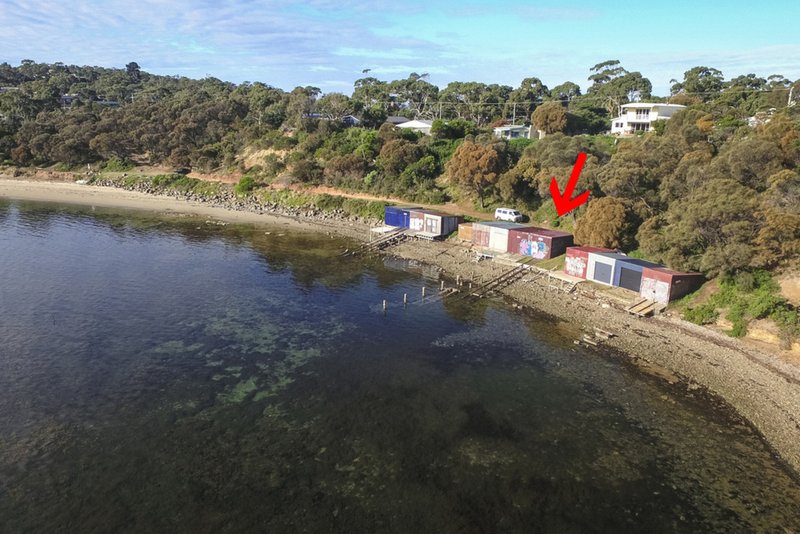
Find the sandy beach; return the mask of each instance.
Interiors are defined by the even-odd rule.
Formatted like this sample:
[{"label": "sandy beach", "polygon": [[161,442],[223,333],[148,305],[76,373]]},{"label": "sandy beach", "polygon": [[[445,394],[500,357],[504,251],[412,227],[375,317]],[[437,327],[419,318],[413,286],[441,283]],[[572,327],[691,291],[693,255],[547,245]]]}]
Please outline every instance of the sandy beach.
[{"label": "sandy beach", "polygon": [[[641,370],[691,394],[710,394],[723,400],[754,427],[795,473],[800,473],[800,366],[790,357],[782,357],[775,351],[749,344],[669,316],[646,319],[636,318],[624,312],[622,302],[611,293],[592,289],[581,284],[569,295],[552,289],[544,278],[532,280],[524,278],[504,289],[503,293],[524,309],[529,307],[554,317],[554,327],[577,339],[596,327],[614,334],[610,339],[598,342],[626,357]],[[234,210],[165,196],[159,196],[113,188],[60,182],[28,181],[0,177],[0,197],[27,200],[78,204],[103,207],[147,210],[170,214],[182,213],[236,223],[280,224],[299,229],[334,232],[353,238],[366,238],[369,225],[362,221],[340,221],[300,216],[294,217]],[[436,243],[414,241],[403,243],[391,249],[391,254],[439,267],[447,278],[486,280],[508,268],[488,261],[475,262],[473,252],[469,248],[452,242]]]},{"label": "sandy beach", "polygon": [[312,230],[317,231],[323,228],[349,237],[362,238],[368,235],[368,226],[353,223],[341,224],[317,220],[304,220],[297,217],[223,208],[203,203],[103,186],[83,185],[72,182],[21,180],[0,176],[0,197],[22,200],[86,205],[99,207],[144,210],[167,214],[188,214],[233,223],[242,223],[282,225],[297,229]]}]

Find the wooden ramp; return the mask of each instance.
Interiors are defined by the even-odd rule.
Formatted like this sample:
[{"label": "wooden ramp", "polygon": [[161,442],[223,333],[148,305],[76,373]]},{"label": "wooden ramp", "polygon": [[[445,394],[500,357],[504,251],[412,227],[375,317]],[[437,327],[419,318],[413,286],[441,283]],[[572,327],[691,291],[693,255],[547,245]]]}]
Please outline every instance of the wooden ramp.
[{"label": "wooden ramp", "polygon": [[472,288],[470,292],[461,293],[457,296],[461,298],[471,296],[481,298],[486,296],[490,293],[501,289],[515,282],[524,276],[528,271],[529,267],[526,265],[520,265],[508,270],[480,285],[476,287]]},{"label": "wooden ramp", "polygon": [[379,238],[369,242],[363,243],[357,248],[353,250],[347,250],[342,253],[341,256],[349,256],[361,253],[381,250],[405,240],[409,237],[407,229],[403,228],[398,228],[394,231],[386,232]]}]

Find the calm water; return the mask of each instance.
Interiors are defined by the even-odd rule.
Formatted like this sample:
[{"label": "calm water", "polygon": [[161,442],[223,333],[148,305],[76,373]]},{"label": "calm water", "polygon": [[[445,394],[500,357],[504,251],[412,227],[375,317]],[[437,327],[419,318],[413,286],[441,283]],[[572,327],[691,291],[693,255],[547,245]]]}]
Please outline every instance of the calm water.
[{"label": "calm water", "polygon": [[[643,377],[614,356],[573,346],[574,327],[513,312],[498,302],[417,301],[423,284],[435,293],[437,273],[391,260],[337,257],[350,244],[323,234],[292,233],[284,227],[221,226],[196,219],[167,219],[135,213],[0,200],[0,532],[464,532],[779,531],[800,529],[800,488],[747,426],[682,388]],[[379,306],[385,297],[391,304],[385,316]],[[401,303],[405,291],[412,301],[405,310]]]}]

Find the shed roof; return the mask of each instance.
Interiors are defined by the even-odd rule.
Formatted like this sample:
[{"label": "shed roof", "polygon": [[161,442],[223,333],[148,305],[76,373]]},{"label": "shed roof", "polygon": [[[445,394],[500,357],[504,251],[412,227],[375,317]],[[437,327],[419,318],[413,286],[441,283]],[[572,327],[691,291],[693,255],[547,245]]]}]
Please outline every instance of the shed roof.
[{"label": "shed roof", "polygon": [[615,252],[591,252],[592,254],[603,257],[615,260],[623,260],[630,258],[626,255],[621,253]]},{"label": "shed roof", "polygon": [[629,256],[625,256],[618,260],[626,263],[644,267],[653,268],[659,268],[664,266],[659,264],[645,260],[637,258],[633,258]]},{"label": "shed roof", "polygon": [[510,222],[500,221],[481,221],[473,223],[476,225],[489,226],[487,227],[510,229],[517,229],[528,228],[528,226],[524,224]]},{"label": "shed roof", "polygon": [[691,272],[685,272],[673,270],[663,266],[658,265],[654,267],[648,266],[647,269],[674,276],[705,276],[701,273]]},{"label": "shed roof", "polygon": [[567,247],[567,251],[574,250],[585,252],[590,253],[588,252],[595,253],[614,253],[615,251],[611,249],[599,247],[587,246],[570,246],[572,247]]},{"label": "shed roof", "polygon": [[529,233],[549,237],[566,237],[573,235],[570,233],[558,230],[544,228],[538,227],[524,227],[526,228],[515,229],[515,230],[528,232]]}]

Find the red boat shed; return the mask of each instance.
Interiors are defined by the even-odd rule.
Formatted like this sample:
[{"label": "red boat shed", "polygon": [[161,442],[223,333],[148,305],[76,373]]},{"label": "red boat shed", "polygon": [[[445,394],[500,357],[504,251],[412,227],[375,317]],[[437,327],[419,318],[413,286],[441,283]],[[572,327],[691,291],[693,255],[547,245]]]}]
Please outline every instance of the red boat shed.
[{"label": "red boat shed", "polygon": [[566,254],[564,272],[573,276],[586,279],[588,263],[588,254],[591,252],[599,253],[600,252],[614,252],[614,250],[600,247],[581,246],[566,247]]},{"label": "red boat shed", "polygon": [[702,274],[673,271],[664,267],[645,267],[642,271],[642,276],[640,290],[640,297],[666,304],[698,289],[705,282],[705,278]]}]

